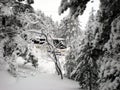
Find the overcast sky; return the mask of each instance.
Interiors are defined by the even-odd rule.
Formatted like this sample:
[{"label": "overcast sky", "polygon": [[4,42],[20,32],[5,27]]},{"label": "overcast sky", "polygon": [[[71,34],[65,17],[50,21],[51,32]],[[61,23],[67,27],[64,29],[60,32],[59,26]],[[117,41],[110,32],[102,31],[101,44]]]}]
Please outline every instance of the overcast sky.
[{"label": "overcast sky", "polygon": [[[61,0],[34,0],[35,4],[34,2],[33,6],[35,10],[40,10],[44,12],[46,16],[47,15],[52,17],[54,21],[59,21],[68,14],[69,11],[66,12],[60,16],[58,14],[58,8],[60,5]],[[89,2],[85,11],[83,15],[81,16],[80,17],[81,24],[84,28],[86,24],[88,19],[89,15],[90,12],[92,7],[94,7],[95,10],[98,10],[99,6],[99,0],[94,0],[94,3]]]}]

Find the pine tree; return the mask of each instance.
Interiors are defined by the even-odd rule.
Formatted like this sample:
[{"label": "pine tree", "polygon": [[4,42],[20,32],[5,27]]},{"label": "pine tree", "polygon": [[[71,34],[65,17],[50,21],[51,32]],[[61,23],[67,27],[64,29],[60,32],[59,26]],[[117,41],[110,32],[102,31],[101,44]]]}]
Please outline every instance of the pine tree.
[{"label": "pine tree", "polygon": [[[118,37],[119,31],[119,24],[118,24],[120,20],[119,21],[120,11],[120,5],[119,7],[120,2],[119,0],[115,1],[111,0],[100,0],[101,3],[100,8],[97,14],[96,19],[97,22],[94,31],[95,29],[93,43],[94,48],[91,50],[92,54],[92,57],[96,59],[98,63],[99,71],[100,69],[99,76],[100,80],[99,80],[100,90],[119,90],[120,88],[120,83],[119,85],[120,80],[119,63],[119,59],[118,61],[119,55],[119,51],[120,53],[119,46],[119,35]],[[62,0],[65,1],[66,1],[67,4],[63,4],[62,2],[60,12],[63,13],[63,11],[70,7],[69,4],[70,1],[71,1],[75,2],[72,0],[70,0],[69,2],[66,0]],[[85,1],[79,0],[80,1],[77,5],[76,1],[79,1],[77,0],[75,0],[75,1],[76,6],[82,4],[81,7],[87,6],[85,5],[87,4],[82,2],[88,2],[88,0],[83,0]],[[77,10],[74,6],[73,9],[75,11]],[[80,12],[78,15],[81,14]],[[82,41],[85,42],[85,41],[86,40]],[[84,45],[83,48],[85,47]],[[82,64],[81,62],[80,65]],[[80,8],[79,10],[81,10]],[[74,15],[76,15],[75,13]],[[72,14],[71,16],[73,16]],[[68,7],[65,7],[66,6]]]},{"label": "pine tree", "polygon": [[75,62],[75,58],[78,56],[79,50],[78,49],[81,39],[80,37],[82,37],[82,32],[80,28],[80,23],[78,19],[76,17],[76,20],[74,20],[71,18],[64,18],[61,22],[59,27],[59,31],[60,35],[59,37],[65,38],[67,46],[68,47],[72,48],[70,50],[70,51],[66,57],[66,65],[65,63],[66,74],[65,72],[66,76],[70,78],[70,73],[73,71],[76,64]]},{"label": "pine tree", "polygon": [[92,7],[92,11],[91,11],[88,23],[86,27],[85,38],[83,39],[84,43],[79,47],[81,47],[79,57],[77,59],[77,63],[78,63],[76,68],[75,69],[71,74],[71,78],[75,79],[75,80],[79,81],[81,87],[84,88],[88,88],[86,89],[91,90],[97,88],[98,84],[97,85],[98,75],[98,68],[97,61],[93,53],[94,45],[93,43],[94,39],[94,33],[95,27],[94,29],[95,20],[94,11]]}]

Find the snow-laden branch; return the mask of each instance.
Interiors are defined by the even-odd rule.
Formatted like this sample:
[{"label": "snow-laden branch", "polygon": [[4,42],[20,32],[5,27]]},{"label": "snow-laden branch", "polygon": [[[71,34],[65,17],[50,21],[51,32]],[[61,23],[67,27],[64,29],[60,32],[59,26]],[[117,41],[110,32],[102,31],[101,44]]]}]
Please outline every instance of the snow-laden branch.
[{"label": "snow-laden branch", "polygon": [[42,32],[37,31],[33,30],[28,30],[30,31],[25,31],[28,32],[40,34],[40,36],[44,36],[46,40],[47,44],[53,55],[54,59],[53,61],[54,61],[56,68],[57,73],[58,71],[58,75],[61,75],[61,79],[63,79],[62,71],[61,71],[59,59],[58,61],[55,51],[55,47],[49,42],[48,37],[47,35]]}]

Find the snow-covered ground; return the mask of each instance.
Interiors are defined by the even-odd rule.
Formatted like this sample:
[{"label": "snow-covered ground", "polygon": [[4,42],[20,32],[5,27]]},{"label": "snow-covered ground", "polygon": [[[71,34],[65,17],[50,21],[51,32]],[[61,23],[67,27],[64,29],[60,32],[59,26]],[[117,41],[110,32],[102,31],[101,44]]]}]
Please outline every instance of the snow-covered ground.
[{"label": "snow-covered ground", "polygon": [[[17,78],[12,77],[12,75],[11,75],[6,71],[0,71],[0,90],[79,90],[79,86],[78,82],[73,81],[65,78],[62,80],[60,76],[58,76],[55,72],[55,66],[53,61],[47,54],[45,50],[43,51],[36,50],[34,48],[35,52],[34,52],[37,57],[38,57],[39,61],[38,64],[39,62],[39,66],[36,70],[31,64],[32,63],[29,63],[25,65],[23,65],[24,61],[22,58],[18,58],[17,61],[18,67],[17,71],[18,69],[18,74]],[[64,57],[59,57],[61,61],[60,62],[62,66],[63,67],[65,60],[64,62]],[[64,71],[63,69],[62,71]]]},{"label": "snow-covered ground", "polygon": [[[38,59],[39,67],[41,70],[41,72],[54,73],[55,73],[54,56],[53,58],[52,54],[48,53],[47,50],[47,45],[38,46],[40,47],[38,48],[37,49],[35,45],[30,45],[31,51]],[[64,67],[65,61],[65,56],[57,56],[58,60],[59,60],[61,69],[63,73],[63,75],[65,71],[63,67]],[[20,63],[22,60],[17,61]]]},{"label": "snow-covered ground", "polygon": [[[19,74],[17,78],[12,77],[9,73],[4,71],[0,71],[0,90],[79,90],[79,87],[78,82],[73,81],[65,78],[62,80],[58,75],[53,72],[54,70],[54,64],[52,67],[52,62],[40,62],[44,65],[42,66],[37,69],[35,69],[35,68],[31,66],[31,64],[24,65],[22,64],[22,59],[19,58],[18,60],[19,62],[18,66],[18,70]],[[46,63],[47,66],[44,66],[45,64]],[[21,61],[19,61],[20,59]],[[52,68],[53,70],[51,70]]]},{"label": "snow-covered ground", "polygon": [[16,79],[12,77],[6,72],[2,73],[4,72],[0,72],[0,90],[79,90],[79,86],[78,83],[71,80],[69,80],[65,78],[62,80],[61,81],[60,77],[54,74],[52,74],[40,73],[34,76],[30,76],[26,78],[18,78]]}]

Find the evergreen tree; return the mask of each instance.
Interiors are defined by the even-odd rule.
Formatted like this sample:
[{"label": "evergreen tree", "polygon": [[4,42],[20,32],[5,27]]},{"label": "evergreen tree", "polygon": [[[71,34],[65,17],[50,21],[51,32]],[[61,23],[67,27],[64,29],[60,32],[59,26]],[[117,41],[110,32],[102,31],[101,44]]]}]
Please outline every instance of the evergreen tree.
[{"label": "evergreen tree", "polygon": [[[97,14],[96,18],[97,24],[96,22],[93,42],[93,47],[91,51],[92,53],[92,58],[96,59],[98,63],[98,66],[100,71],[99,73],[100,77],[99,77],[100,79],[98,83],[99,83],[100,87],[99,89],[102,90],[119,90],[120,88],[119,81],[120,83],[120,75],[119,71],[120,69],[118,68],[119,66],[119,62],[118,57],[119,59],[119,55],[118,53],[120,52],[119,47],[119,35],[118,37],[119,31],[119,24],[120,8],[119,10],[120,6],[119,7],[120,2],[119,0],[115,1],[111,0],[100,0],[101,3],[100,8],[100,9]],[[72,1],[74,2],[73,0],[68,1],[66,0],[62,0],[60,12],[63,13],[63,11],[70,7],[68,2]],[[72,10],[76,11],[78,9],[74,8],[79,4],[79,5],[82,4],[81,7],[87,6],[86,5],[86,3],[84,3],[90,1],[88,0],[83,0],[85,1],[80,0],[79,0],[81,2],[77,3],[78,0],[76,0],[75,1],[76,6],[72,8],[74,9]],[[80,14],[82,13],[78,13],[78,15]],[[66,3],[67,1],[67,4],[64,3]],[[83,48],[85,47],[84,45]],[[80,8],[79,10],[81,10]],[[74,15],[76,15],[75,13]],[[71,16],[73,16],[72,14]],[[63,2],[64,1],[66,2]],[[66,6],[68,7],[65,7]]]},{"label": "evergreen tree", "polygon": [[76,68],[75,69],[71,74],[71,78],[75,79],[75,80],[79,81],[80,85],[82,88],[86,88],[90,90],[97,88],[98,84],[97,85],[98,75],[98,68],[97,61],[94,54],[93,55],[94,43],[93,45],[94,37],[94,33],[95,27],[94,29],[95,20],[94,11],[92,7],[92,11],[91,11],[88,23],[86,27],[85,38],[83,39],[84,43],[82,43],[79,56],[77,59],[77,63],[78,63]]},{"label": "evergreen tree", "polygon": [[80,23],[77,18],[74,20],[71,18],[64,18],[61,22],[59,28],[59,34],[60,36],[59,37],[65,38],[67,46],[68,47],[70,47],[70,51],[66,57],[66,64],[65,65],[66,73],[64,74],[68,75],[66,76],[70,78],[70,73],[74,70],[75,64],[76,66],[75,60],[78,55],[79,51],[78,49],[81,39],[80,37],[82,37],[82,32],[80,28]]},{"label": "evergreen tree", "polygon": [[61,0],[61,4],[59,8],[59,14],[61,14],[69,8],[70,8],[70,16],[74,17],[75,18],[79,15],[83,14],[84,11],[86,7],[87,2],[91,0]]}]

